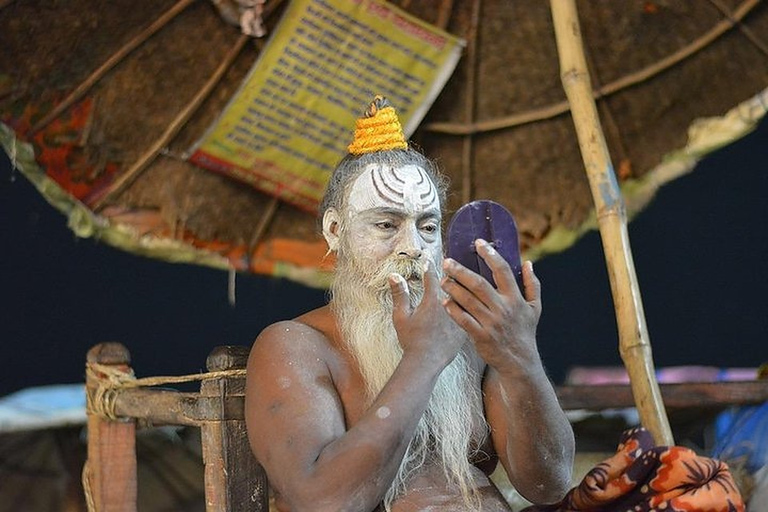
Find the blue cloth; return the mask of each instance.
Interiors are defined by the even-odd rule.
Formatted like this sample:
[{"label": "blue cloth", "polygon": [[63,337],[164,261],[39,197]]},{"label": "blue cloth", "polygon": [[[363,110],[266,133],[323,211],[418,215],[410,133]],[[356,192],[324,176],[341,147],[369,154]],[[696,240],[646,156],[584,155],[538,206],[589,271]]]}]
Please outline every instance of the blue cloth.
[{"label": "blue cloth", "polygon": [[712,456],[721,460],[730,461],[738,460],[745,462],[745,468],[752,474],[764,466],[768,465],[768,402],[761,405],[733,408],[720,413],[715,421],[715,432],[716,440]]},{"label": "blue cloth", "polygon": [[86,405],[85,388],[83,384],[73,384],[69,385],[56,385],[27,388],[0,398],[0,433],[27,430],[41,429],[72,425],[85,424],[86,420],[85,403]]}]

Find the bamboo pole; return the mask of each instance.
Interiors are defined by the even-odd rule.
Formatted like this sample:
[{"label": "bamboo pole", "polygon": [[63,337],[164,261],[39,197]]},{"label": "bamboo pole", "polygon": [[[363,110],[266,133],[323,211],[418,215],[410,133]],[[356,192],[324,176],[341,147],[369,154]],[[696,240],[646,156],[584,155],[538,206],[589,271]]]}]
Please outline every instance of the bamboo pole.
[{"label": "bamboo pole", "polygon": [[[470,28],[468,36],[467,63],[468,74],[466,84],[467,84],[466,101],[464,111],[465,121],[470,124],[474,122],[475,118],[476,90],[476,80],[478,72],[478,31],[481,8],[481,0],[474,0],[472,10]],[[472,177],[474,153],[474,139],[471,134],[463,135],[462,146],[462,183],[461,187],[462,203],[468,203],[472,196],[473,181]]]},{"label": "bamboo pole", "polygon": [[616,179],[598,116],[584,54],[575,0],[550,0],[560,61],[562,83],[569,101],[582,155],[595,205],[613,297],[619,333],[620,354],[629,374],[633,396],[643,425],[649,430],[657,444],[672,445],[673,440],[658,384],[655,377],[651,349],[627,231],[626,209]]},{"label": "bamboo pole", "polygon": [[440,4],[437,18],[434,24],[444,30],[446,30],[451,17],[452,12],[453,8],[454,0],[442,0],[441,4]]},{"label": "bamboo pole", "polygon": [[277,196],[273,196],[269,203],[268,203],[254,232],[248,244],[248,257],[252,258],[258,245],[262,241],[263,237],[274,218],[279,206],[279,199]]}]

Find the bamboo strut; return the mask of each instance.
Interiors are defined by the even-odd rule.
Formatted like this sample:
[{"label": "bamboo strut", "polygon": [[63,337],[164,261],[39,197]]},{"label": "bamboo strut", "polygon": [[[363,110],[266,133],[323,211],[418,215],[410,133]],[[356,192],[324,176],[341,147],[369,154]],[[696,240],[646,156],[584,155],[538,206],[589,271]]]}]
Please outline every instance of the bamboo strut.
[{"label": "bamboo strut", "polygon": [[268,204],[248,244],[248,258],[253,258],[255,255],[255,251],[258,245],[262,240],[264,235],[275,216],[279,206],[279,200],[277,196],[273,196]]},{"label": "bamboo strut", "polygon": [[140,46],[196,0],[181,0],[121,48],[98,68],[50,112],[33,126],[29,135],[36,133],[55,119],[79,99],[104,76],[134,50]]},{"label": "bamboo strut", "polygon": [[709,0],[733,25],[737,27],[748,40],[760,51],[764,54],[768,56],[768,45],[764,42],[750,29],[741,23],[741,19],[735,19],[726,6],[719,0]]},{"label": "bamboo strut", "polygon": [[[751,10],[757,6],[762,0],[746,0],[733,13],[729,19],[723,20],[717,24],[710,30],[689,44],[670,55],[646,67],[602,86],[591,92],[595,100],[613,94],[648,80],[706,48],[718,38],[738,25]],[[462,135],[480,133],[504,129],[552,118],[560,115],[570,110],[567,100],[542,107],[498,118],[468,124],[464,123],[436,122],[424,125],[422,129],[429,132],[456,135]]]},{"label": "bamboo strut", "polygon": [[450,19],[453,7],[453,0],[443,0],[440,5],[437,18],[434,24],[444,30],[446,30]]},{"label": "bamboo strut", "polygon": [[[98,212],[105,207],[108,201],[123,192],[162,152],[164,148],[178,133],[195,113],[211,93],[234,62],[238,55],[250,38],[243,33],[224,57],[221,63],[201,89],[185,107],[171,122],[157,141],[126,171],[117,178],[99,199],[95,201],[91,206],[94,211]],[[264,10],[263,17],[268,18],[280,7],[285,0],[275,0]],[[256,40],[255,44],[260,51],[263,45],[260,40]]]},{"label": "bamboo strut", "polygon": [[210,94],[232,64],[249,39],[248,35],[240,35],[237,41],[224,57],[221,63],[203,87],[169,125],[162,134],[142,156],[127,170],[120,175],[110,187],[92,206],[93,210],[98,212],[114,197],[118,195],[134,181],[149,165],[159,155],[163,149],[183,127]]},{"label": "bamboo strut", "polygon": [[614,302],[619,333],[620,354],[629,374],[633,396],[643,425],[650,431],[657,444],[673,445],[673,439],[655,375],[647,329],[627,231],[626,210],[615,176],[597,112],[583,50],[580,29],[574,0],[550,0],[560,62],[562,83],[569,101],[582,155],[596,208],[598,224],[602,240]]}]

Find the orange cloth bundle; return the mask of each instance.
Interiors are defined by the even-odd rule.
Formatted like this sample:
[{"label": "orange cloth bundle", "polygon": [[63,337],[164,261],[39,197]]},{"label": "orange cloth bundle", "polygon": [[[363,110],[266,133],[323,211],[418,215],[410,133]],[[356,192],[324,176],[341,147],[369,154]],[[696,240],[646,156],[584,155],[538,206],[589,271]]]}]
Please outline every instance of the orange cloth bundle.
[{"label": "orange cloth bundle", "polygon": [[596,466],[587,474],[579,485],[570,491],[559,504],[527,507],[523,512],[602,512],[617,511],[648,512],[653,511],[676,512],[743,512],[746,508],[726,464],[717,460],[700,456],[690,449],[677,446],[656,448],[648,430],[637,428],[624,432],[616,454]]}]

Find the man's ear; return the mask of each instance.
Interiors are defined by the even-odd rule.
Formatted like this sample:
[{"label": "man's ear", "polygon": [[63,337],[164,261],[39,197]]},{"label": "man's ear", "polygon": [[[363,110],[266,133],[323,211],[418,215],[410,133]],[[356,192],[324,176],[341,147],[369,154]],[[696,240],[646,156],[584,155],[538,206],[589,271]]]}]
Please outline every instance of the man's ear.
[{"label": "man's ear", "polygon": [[339,243],[339,238],[341,226],[340,225],[340,217],[338,211],[332,207],[326,210],[324,214],[322,223],[323,235],[326,240],[330,251],[337,251]]}]

